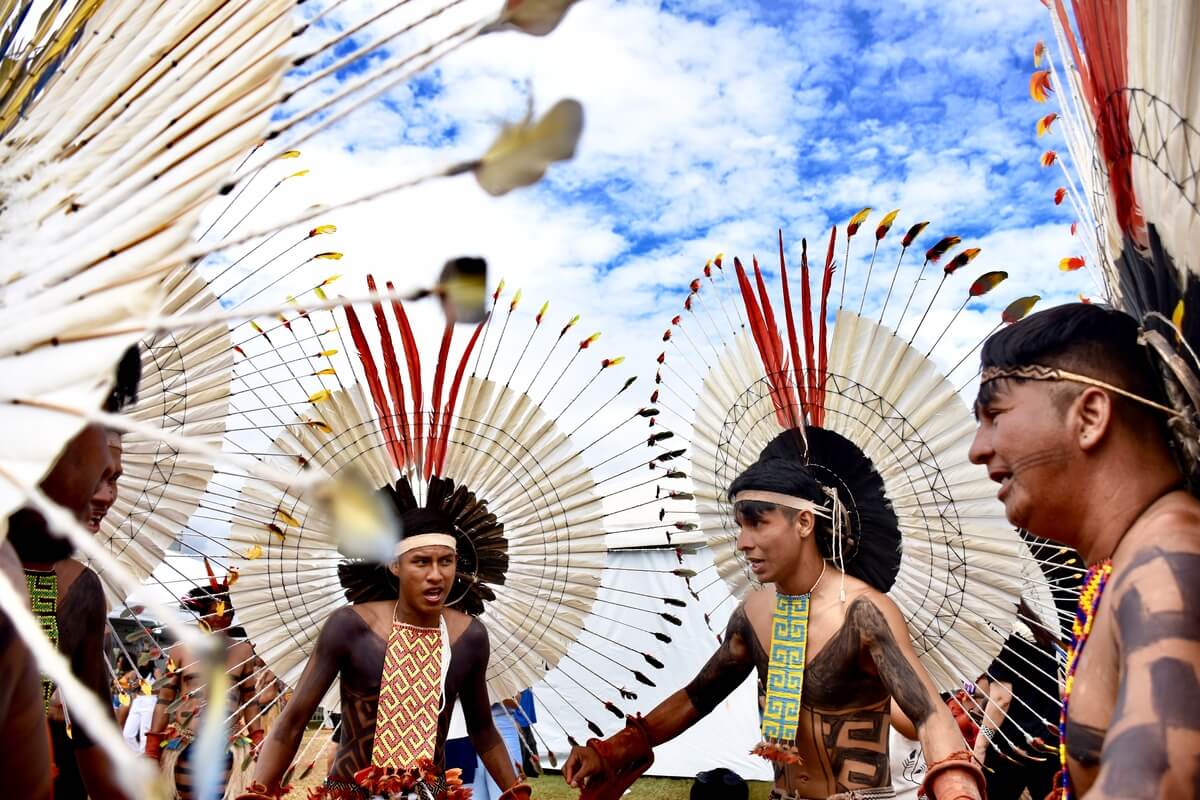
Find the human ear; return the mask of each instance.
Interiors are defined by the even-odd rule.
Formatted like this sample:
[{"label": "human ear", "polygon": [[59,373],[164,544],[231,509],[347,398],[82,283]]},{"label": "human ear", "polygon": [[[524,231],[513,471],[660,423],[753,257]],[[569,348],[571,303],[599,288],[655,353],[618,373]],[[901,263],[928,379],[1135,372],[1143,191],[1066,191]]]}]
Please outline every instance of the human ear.
[{"label": "human ear", "polygon": [[804,510],[796,512],[795,524],[801,538],[806,538],[813,533],[814,525],[814,516],[811,511]]},{"label": "human ear", "polygon": [[401,569],[401,559],[397,558],[390,563],[388,567],[389,571],[397,578],[399,578]]},{"label": "human ear", "polygon": [[1080,393],[1073,404],[1076,418],[1075,425],[1078,446],[1085,451],[1092,450],[1100,444],[1111,425],[1113,412],[1113,401],[1108,393],[1096,387],[1088,386]]}]

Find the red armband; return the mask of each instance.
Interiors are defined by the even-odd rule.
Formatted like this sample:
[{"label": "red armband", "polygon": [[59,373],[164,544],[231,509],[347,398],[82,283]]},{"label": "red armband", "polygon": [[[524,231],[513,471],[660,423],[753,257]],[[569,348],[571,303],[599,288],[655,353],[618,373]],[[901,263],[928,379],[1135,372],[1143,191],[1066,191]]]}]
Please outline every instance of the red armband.
[{"label": "red armband", "polygon": [[151,757],[156,761],[161,761],[163,746],[168,736],[167,731],[148,731],[145,735],[144,750],[144,754]]},{"label": "red armband", "polygon": [[518,783],[507,790],[500,796],[499,800],[516,800],[521,797],[524,800],[530,800],[532,797],[532,789],[528,784],[522,783]]},{"label": "red armband", "polygon": [[987,796],[986,787],[986,778],[982,768],[974,759],[972,754],[964,750],[956,751],[933,763],[928,764],[924,780],[919,791],[919,796],[925,796],[933,800],[968,800],[969,796],[964,794],[940,795],[933,790],[933,781],[934,777],[948,771],[959,770],[967,772],[974,781],[980,798],[986,800]]},{"label": "red armband", "polygon": [[616,800],[653,764],[654,756],[650,737],[643,718],[639,715],[627,717],[627,725],[623,730],[605,740],[591,739],[586,744],[600,756],[607,777],[603,782],[590,780],[580,795],[580,800]]}]

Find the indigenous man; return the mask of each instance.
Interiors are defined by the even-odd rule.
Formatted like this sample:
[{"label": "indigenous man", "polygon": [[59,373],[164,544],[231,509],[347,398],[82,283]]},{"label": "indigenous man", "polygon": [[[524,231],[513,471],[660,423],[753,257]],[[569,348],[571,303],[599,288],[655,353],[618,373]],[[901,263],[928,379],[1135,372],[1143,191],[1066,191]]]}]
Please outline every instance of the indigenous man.
[{"label": "indigenous man", "polygon": [[[456,573],[456,546],[451,523],[432,509],[414,509],[402,515],[403,535],[388,573],[398,584],[396,600],[359,602],[339,609],[328,619],[292,697],[274,726],[260,756],[252,797],[279,797],[282,779],[298,750],[307,722],[335,678],[340,678],[342,716],[338,750],[322,796],[331,799],[367,798],[373,793],[363,786],[371,773],[441,772],[445,739],[456,699],[461,701],[471,740],[497,785],[505,787],[503,798],[531,797],[530,787],[518,781],[507,751],[493,723],[485,680],[490,650],[486,630],[479,620],[444,606]],[[422,798],[441,797],[437,780],[426,780],[412,788]]]},{"label": "indigenous man", "polygon": [[[72,547],[68,541],[50,533],[41,514],[25,508],[10,517],[10,537],[22,561],[34,610],[45,630],[71,664],[73,673],[111,709],[111,699],[103,649],[107,603],[98,575],[83,564],[70,558]],[[115,497],[115,482],[121,471],[119,436],[98,425],[88,425],[71,442],[40,486],[49,498],[74,513],[94,534]],[[61,800],[124,798],[107,757],[80,726],[72,726],[69,712],[52,682],[43,679],[43,704],[50,722],[51,741],[57,770],[53,795]],[[116,386],[104,405],[104,411],[117,412],[135,399],[140,375],[140,354],[135,346],[127,351],[118,366]]]},{"label": "indigenous man", "polygon": [[1167,440],[1166,424],[1174,417],[1139,338],[1138,323],[1128,315],[1090,304],[1068,304],[1034,314],[989,338],[982,352],[982,384],[975,407],[980,426],[969,455],[1000,485],[998,495],[1012,524],[1076,548],[1088,566],[1065,683],[1064,773],[1059,787],[1066,796],[1113,797],[1196,797],[1200,792],[1200,767],[1196,755],[1200,734],[1200,503],[1188,492]]},{"label": "indigenous man", "polygon": [[765,458],[750,466],[728,489],[740,529],[737,546],[765,590],[750,592],[732,614],[720,648],[695,678],[644,717],[631,718],[624,732],[574,748],[563,769],[568,784],[585,788],[583,798],[614,799],[652,762],[651,749],[677,736],[710,712],[754,671],[766,689],[764,740],[754,751],[776,762],[773,799],[893,797],[889,773],[888,733],[892,698],[913,723],[930,761],[926,787],[939,800],[981,797],[982,772],[970,761],[954,721],[918,661],[899,610],[881,591],[828,565],[817,543],[817,535],[828,536],[831,500],[805,467],[793,459]]},{"label": "indigenous man", "polygon": [[[145,737],[145,753],[160,762],[179,800],[191,800],[193,796],[195,766],[192,761],[193,750],[190,746],[200,723],[202,709],[213,700],[207,696],[205,666],[180,642],[168,650],[170,670],[166,680],[160,687],[150,730]],[[257,657],[249,640],[233,640],[229,635],[235,612],[228,591],[229,577],[219,583],[210,571],[210,585],[193,588],[183,600],[184,607],[197,615],[200,625],[222,637],[225,645],[225,663],[230,686],[226,705],[231,731],[245,731],[254,749],[261,745],[264,735],[255,685]],[[231,781],[231,773],[252,755],[241,742],[238,736],[227,752],[221,786],[233,785],[230,796],[240,792],[246,782]],[[172,712],[171,705],[180,700]]]}]

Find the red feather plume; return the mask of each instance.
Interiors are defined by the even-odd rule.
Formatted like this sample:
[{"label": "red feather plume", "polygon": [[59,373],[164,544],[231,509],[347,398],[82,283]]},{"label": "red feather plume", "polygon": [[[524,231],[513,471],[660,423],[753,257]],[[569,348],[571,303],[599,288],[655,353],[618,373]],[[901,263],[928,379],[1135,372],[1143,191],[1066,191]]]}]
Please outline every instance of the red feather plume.
[{"label": "red feather plume", "polygon": [[803,362],[801,361],[792,305],[781,228],[778,233],[779,241],[779,257],[782,289],[790,352],[796,392],[800,411],[799,415],[794,415],[793,427],[798,427],[803,424],[803,419],[806,412],[807,400],[803,380]]},{"label": "red feather plume", "polygon": [[[422,461],[425,447],[423,396],[423,384],[419,349],[403,304],[397,300],[392,300],[392,309],[399,329],[408,367],[413,405],[413,439],[415,443],[417,462]],[[389,291],[394,291],[394,285],[388,281],[387,286]]]},{"label": "red feather plume", "polygon": [[377,412],[385,440],[386,447],[394,466],[398,469],[403,469],[405,462],[404,452],[395,429],[395,421],[389,410],[374,358],[366,341],[360,321],[353,306],[347,304],[345,311],[350,332],[364,370],[365,377]]},{"label": "red feather plume", "polygon": [[450,425],[468,360],[487,320],[485,319],[477,325],[465,349],[451,384],[447,402],[444,409],[442,426],[436,437],[436,452],[432,456],[435,471],[440,474],[443,467],[446,454]]},{"label": "red feather plume", "polygon": [[[388,390],[391,396],[393,412],[399,421],[400,440],[406,451],[410,453],[414,451],[409,435],[410,430],[402,379],[394,345],[382,303],[373,303],[372,308],[380,336],[381,350]],[[374,294],[377,290],[373,276],[368,274],[367,281],[369,290]]]},{"label": "red feather plume", "polygon": [[826,258],[822,284],[818,342],[819,352],[819,396],[815,406],[816,418],[813,423],[818,426],[823,426],[824,418],[827,372],[827,315],[828,299],[831,289],[833,277],[835,271],[834,260],[834,252],[837,230],[836,225],[831,228],[831,233]]},{"label": "red feather plume", "polygon": [[[446,364],[454,326],[453,321],[447,320],[444,330],[434,377],[432,404],[433,416],[430,427],[431,433],[438,431],[438,426],[441,419],[441,400],[446,371]],[[424,477],[427,481],[432,473],[432,466],[431,459],[426,459],[424,466]]]}]

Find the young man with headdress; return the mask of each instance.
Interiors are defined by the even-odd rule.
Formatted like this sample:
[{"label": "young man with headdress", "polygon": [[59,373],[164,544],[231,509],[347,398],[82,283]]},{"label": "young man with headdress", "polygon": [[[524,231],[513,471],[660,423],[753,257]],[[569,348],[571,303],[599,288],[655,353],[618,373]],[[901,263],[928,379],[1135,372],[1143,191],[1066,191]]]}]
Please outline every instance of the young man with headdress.
[{"label": "young man with headdress", "polygon": [[[489,656],[488,634],[480,620],[445,606],[456,574],[456,541],[453,526],[441,512],[417,508],[401,515],[403,534],[388,570],[361,565],[383,585],[346,591],[352,603],[331,614],[288,703],[263,747],[250,798],[280,797],[281,783],[300,745],[308,721],[335,678],[340,680],[342,718],[337,754],[321,795],[332,800],[364,798],[405,788],[423,798],[458,797],[458,776],[442,773],[444,743],[456,699],[461,702],[471,740],[497,785],[505,787],[504,799],[532,796],[529,786],[519,782],[504,744],[493,724],[485,678]],[[343,586],[348,584],[352,565],[342,565]]]},{"label": "young man with headdress", "polygon": [[1169,404],[1141,339],[1138,321],[1124,313],[1090,304],[1069,304],[1034,314],[990,337],[982,351],[982,381],[976,405],[979,428],[970,452],[971,461],[986,466],[1012,524],[1076,548],[1088,566],[1066,671],[1062,717],[1065,730],[1059,791],[1065,796],[1114,797],[1195,797],[1200,791],[1200,769],[1195,758],[1200,729],[1200,505],[1189,491],[1172,449],[1169,429],[1185,422]]},{"label": "young man with headdress", "polygon": [[727,491],[740,529],[736,545],[764,590],[749,593],[731,615],[721,646],[692,682],[642,717],[630,718],[627,728],[609,739],[574,748],[563,769],[568,784],[584,788],[582,798],[614,799],[651,764],[653,748],[677,736],[709,713],[755,671],[766,693],[762,742],[754,751],[775,763],[775,787],[771,796],[777,800],[808,798],[880,798],[893,796],[888,765],[888,734],[892,698],[915,724],[931,765],[926,781],[930,796],[945,800],[981,797],[983,775],[963,751],[958,729],[915,654],[902,616],[892,601],[866,581],[846,574],[830,563],[844,539],[845,509],[833,491],[827,491],[798,459],[771,457],[771,451],[734,480]]},{"label": "young man with headdress", "polygon": [[[50,639],[70,662],[74,674],[111,708],[109,682],[103,649],[107,603],[98,575],[82,563],[70,558],[73,548],[69,541],[50,532],[43,517],[31,509],[21,509],[9,518],[9,537],[21,559],[34,612]],[[116,482],[121,470],[120,435],[92,423],[73,438],[40,486],[52,501],[73,512],[77,520],[96,534],[100,521],[115,499]],[[54,797],[66,800],[91,798],[124,798],[107,757],[82,728],[71,724],[70,713],[52,681],[42,679],[43,706],[49,720],[55,770]],[[116,370],[116,385],[102,408],[114,414],[135,400],[140,376],[140,353],[136,346],[127,350]]]},{"label": "young man with headdress", "polygon": [[[182,600],[183,607],[195,615],[201,627],[220,636],[224,645],[224,661],[229,684],[225,706],[230,730],[235,732],[227,752],[221,782],[227,796],[236,796],[247,784],[244,765],[265,738],[255,683],[258,660],[251,642],[244,638],[232,638],[237,631],[232,625],[235,611],[228,591],[233,574],[218,582],[205,559],[210,584],[193,588]],[[161,763],[163,771],[179,800],[191,800],[196,780],[191,745],[196,735],[203,709],[213,701],[207,690],[208,677],[203,663],[180,642],[169,649],[168,675],[159,688],[150,731],[145,736],[145,753]]]}]

